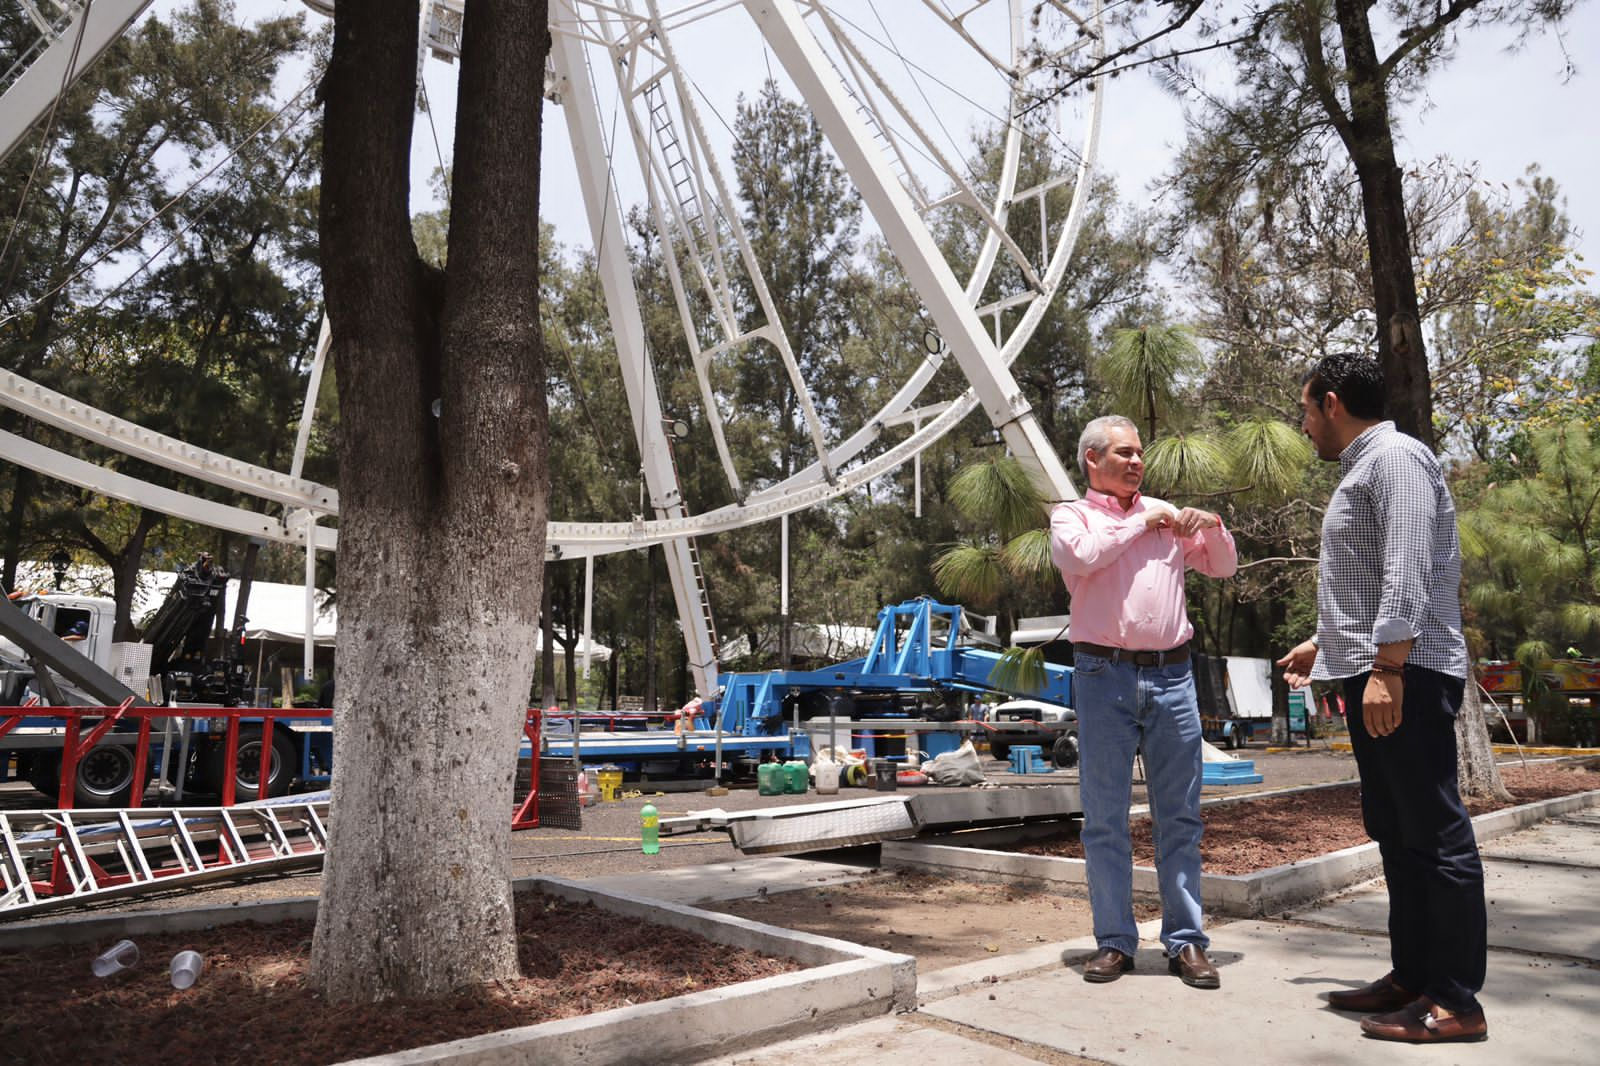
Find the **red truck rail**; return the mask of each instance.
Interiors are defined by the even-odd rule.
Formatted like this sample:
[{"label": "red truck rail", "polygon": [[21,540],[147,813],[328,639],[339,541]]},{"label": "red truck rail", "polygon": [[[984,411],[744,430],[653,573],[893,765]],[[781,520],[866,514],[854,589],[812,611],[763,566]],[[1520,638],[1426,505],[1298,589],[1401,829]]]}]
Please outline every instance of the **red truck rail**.
[{"label": "red truck rail", "polygon": [[[153,726],[160,719],[226,719],[220,806],[231,807],[238,802],[236,781],[241,723],[259,724],[263,738],[271,738],[275,722],[322,721],[332,725],[332,710],[314,708],[164,707],[134,706],[131,699],[116,707],[93,706],[49,707],[33,705],[0,709],[0,742],[27,719],[48,718],[61,721],[63,730],[57,808],[71,811],[75,806],[74,788],[80,761],[120,723],[137,723],[133,781],[142,783],[149,780]],[[518,802],[513,815],[512,829],[534,828],[539,825],[540,765],[539,753],[542,722],[546,712],[538,708],[527,709],[519,742],[526,738],[531,748],[530,786],[526,795]],[[261,743],[257,782],[267,782],[271,777],[272,743]],[[137,784],[130,798],[131,807],[146,807],[145,788]],[[266,791],[258,784],[258,795]]]}]

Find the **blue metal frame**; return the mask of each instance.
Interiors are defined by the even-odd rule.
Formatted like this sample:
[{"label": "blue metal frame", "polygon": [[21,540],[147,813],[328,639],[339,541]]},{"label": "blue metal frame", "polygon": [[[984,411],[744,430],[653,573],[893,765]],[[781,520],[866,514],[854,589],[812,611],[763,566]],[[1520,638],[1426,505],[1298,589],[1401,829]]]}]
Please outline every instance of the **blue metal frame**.
[{"label": "blue metal frame", "polygon": [[964,692],[1010,696],[1025,695],[1066,706],[1071,706],[1071,668],[1045,663],[1046,685],[1039,693],[1008,693],[991,681],[1002,654],[958,645],[962,608],[923,598],[884,607],[879,613],[878,626],[867,656],[816,670],[724,674],[722,697],[704,704],[708,715],[721,715],[724,733],[745,736],[770,736],[783,730],[783,698],[793,692],[838,690],[855,692],[924,693]]}]

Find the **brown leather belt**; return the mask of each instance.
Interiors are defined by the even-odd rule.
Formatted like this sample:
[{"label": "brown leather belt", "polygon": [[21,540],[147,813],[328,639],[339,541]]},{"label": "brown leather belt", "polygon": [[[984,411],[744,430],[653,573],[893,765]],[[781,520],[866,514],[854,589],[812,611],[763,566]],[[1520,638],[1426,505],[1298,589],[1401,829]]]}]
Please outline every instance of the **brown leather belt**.
[{"label": "brown leather belt", "polygon": [[1189,662],[1190,650],[1187,644],[1165,651],[1140,651],[1110,647],[1084,642],[1073,643],[1075,654],[1087,654],[1107,659],[1114,663],[1121,662],[1143,667],[1158,667]]}]

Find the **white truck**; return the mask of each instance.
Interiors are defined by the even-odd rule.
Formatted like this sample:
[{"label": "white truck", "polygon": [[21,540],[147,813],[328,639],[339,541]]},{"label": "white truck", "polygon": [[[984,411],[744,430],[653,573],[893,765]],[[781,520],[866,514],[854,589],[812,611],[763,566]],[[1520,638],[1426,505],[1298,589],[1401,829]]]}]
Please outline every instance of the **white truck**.
[{"label": "white truck", "polygon": [[[251,670],[227,654],[238,640],[224,641],[224,655],[209,654],[211,632],[222,606],[228,576],[204,560],[180,569],[174,587],[146,627],[143,642],[114,642],[114,604],[103,598],[49,592],[20,596],[0,604],[0,727],[10,726],[0,737],[0,781],[18,777],[53,799],[57,796],[67,720],[49,713],[49,705],[88,706],[114,704],[123,692],[144,701],[147,691],[165,703],[235,708],[253,691]],[[180,762],[184,791],[218,795],[226,778],[226,718],[173,717],[156,726],[147,773],[163,768],[168,781],[177,783]],[[129,806],[135,783],[137,726],[120,723],[79,760],[74,790],[75,805],[82,807]],[[326,728],[297,728],[297,723],[277,721],[273,725],[267,795],[282,795],[296,777],[310,780],[322,778],[332,757]],[[234,771],[236,798],[256,799],[264,729],[258,719],[241,723]],[[18,709],[32,696],[43,705]]]}]

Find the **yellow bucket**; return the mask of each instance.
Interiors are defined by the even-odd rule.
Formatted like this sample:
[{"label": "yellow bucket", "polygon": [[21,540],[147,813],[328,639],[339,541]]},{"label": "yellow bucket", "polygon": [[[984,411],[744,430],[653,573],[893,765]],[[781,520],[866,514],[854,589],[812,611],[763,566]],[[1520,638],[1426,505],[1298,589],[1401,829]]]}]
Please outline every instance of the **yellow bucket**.
[{"label": "yellow bucket", "polygon": [[621,770],[613,767],[601,767],[597,775],[601,800],[605,802],[614,802],[618,800],[622,784],[623,775]]}]

